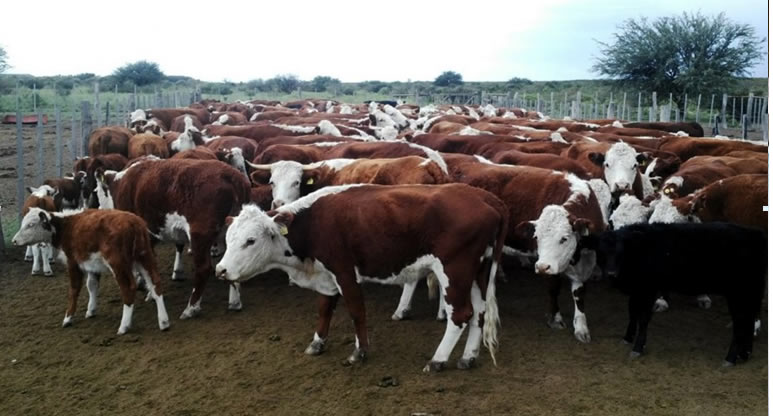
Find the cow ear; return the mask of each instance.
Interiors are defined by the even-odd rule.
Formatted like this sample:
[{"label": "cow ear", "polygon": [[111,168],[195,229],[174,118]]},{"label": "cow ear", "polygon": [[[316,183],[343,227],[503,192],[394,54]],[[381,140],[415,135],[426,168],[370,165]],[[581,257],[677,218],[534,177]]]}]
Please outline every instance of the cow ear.
[{"label": "cow ear", "polygon": [[273,219],[280,227],[280,234],[285,235],[289,233],[288,228],[294,220],[294,214],[287,212],[281,212],[276,214]]},{"label": "cow ear", "polygon": [[225,219],[225,224],[226,226],[230,226],[233,222],[234,218],[233,216],[227,216]]},{"label": "cow ear", "polygon": [[52,228],[48,215],[45,212],[41,211],[40,213],[39,211],[39,216],[41,225],[44,229],[50,231]]},{"label": "cow ear", "polygon": [[29,193],[31,194],[37,191],[37,188],[36,188],[29,186],[26,188]]},{"label": "cow ear", "polygon": [[652,159],[652,154],[649,152],[642,152],[637,154],[636,159],[638,163],[641,167],[646,167]]},{"label": "cow ear", "polygon": [[314,169],[312,170],[304,171],[303,173],[301,182],[305,185],[309,185],[309,186],[314,184],[317,182],[320,175],[320,171],[318,169]]},{"label": "cow ear", "polygon": [[268,170],[259,169],[255,169],[250,175],[250,177],[254,183],[259,184],[268,184],[272,173]]},{"label": "cow ear", "polygon": [[515,235],[525,238],[533,238],[535,231],[535,225],[533,221],[523,221],[516,226],[514,231]]},{"label": "cow ear", "polygon": [[590,220],[583,218],[576,218],[571,221],[572,227],[574,231],[579,233],[582,236],[586,236],[590,234],[590,230],[591,224]]},{"label": "cow ear", "polygon": [[604,154],[597,152],[592,152],[588,154],[588,159],[595,164],[599,166],[603,166],[605,158]]}]

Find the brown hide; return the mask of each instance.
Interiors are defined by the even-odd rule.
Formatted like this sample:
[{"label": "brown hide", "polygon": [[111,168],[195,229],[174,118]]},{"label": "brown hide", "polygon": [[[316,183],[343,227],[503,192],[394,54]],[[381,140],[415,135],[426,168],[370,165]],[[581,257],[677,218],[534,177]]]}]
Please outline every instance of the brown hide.
[{"label": "brown hide", "polygon": [[128,158],[133,159],[147,155],[154,155],[163,159],[170,157],[170,153],[166,143],[162,137],[148,133],[134,135],[129,141]]},{"label": "brown hide", "polygon": [[89,156],[93,157],[99,155],[113,153],[117,153],[128,156],[128,143],[130,139],[134,134],[132,131],[123,127],[112,126],[110,127],[103,127],[95,129],[89,136],[89,142],[88,146],[89,152]]}]

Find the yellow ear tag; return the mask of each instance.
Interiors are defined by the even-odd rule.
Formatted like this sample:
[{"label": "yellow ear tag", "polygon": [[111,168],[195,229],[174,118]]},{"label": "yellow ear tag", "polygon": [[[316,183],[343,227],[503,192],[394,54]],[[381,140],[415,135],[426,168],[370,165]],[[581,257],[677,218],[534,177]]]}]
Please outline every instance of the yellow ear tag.
[{"label": "yellow ear tag", "polygon": [[286,226],[282,225],[280,228],[280,234],[283,235],[283,236],[288,234],[288,228]]},{"label": "yellow ear tag", "polygon": [[309,178],[306,183],[308,185],[312,185],[314,183],[314,179],[313,178]]}]

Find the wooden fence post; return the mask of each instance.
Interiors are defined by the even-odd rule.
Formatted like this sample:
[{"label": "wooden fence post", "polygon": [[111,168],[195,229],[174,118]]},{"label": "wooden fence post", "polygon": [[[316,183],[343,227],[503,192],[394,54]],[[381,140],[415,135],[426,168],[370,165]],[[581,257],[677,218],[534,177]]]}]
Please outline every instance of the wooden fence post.
[{"label": "wooden fence post", "polygon": [[637,110],[637,122],[641,122],[642,115],[641,100],[641,92],[638,93]]},{"label": "wooden fence post", "polygon": [[61,122],[61,112],[59,107],[55,104],[56,142],[56,173],[57,177],[63,177],[63,168],[62,166],[63,158]]},{"label": "wooden fence post", "polygon": [[540,110],[541,106],[541,97],[539,92],[537,93],[536,104],[536,111],[542,111]]},{"label": "wooden fence post", "polygon": [[620,120],[622,121],[626,119],[625,114],[626,104],[627,96],[627,92],[624,92],[623,94],[622,105],[621,104],[622,112],[622,116],[618,118],[622,119]]},{"label": "wooden fence post", "polygon": [[750,92],[748,97],[746,109],[743,113],[747,115],[748,116],[746,125],[753,123],[752,114],[753,116],[753,109],[754,97],[753,92]]},{"label": "wooden fence post", "polygon": [[733,123],[734,126],[737,126],[737,124],[735,121],[735,115],[736,101],[736,97],[733,97],[733,103],[732,108],[731,119]]},{"label": "wooden fence post", "polygon": [[687,121],[688,117],[687,115],[688,113],[688,96],[689,95],[685,94],[684,99],[684,107],[683,116],[680,118],[684,121]]},{"label": "wooden fence post", "polygon": [[698,96],[696,110],[696,115],[695,119],[697,123],[700,123],[700,111],[701,97],[702,97],[700,93]]},{"label": "wooden fence post", "polygon": [[44,167],[43,163],[44,153],[43,130],[42,110],[38,108],[37,113],[36,135],[37,157],[37,163],[36,182],[35,186],[40,186],[43,182],[45,174],[44,173]]},{"label": "wooden fence post", "polygon": [[728,102],[728,98],[727,94],[723,94],[722,98],[721,117],[722,124],[722,128],[727,129],[726,107]]},{"label": "wooden fence post", "polygon": [[77,159],[78,155],[78,147],[76,143],[76,130],[75,107],[74,103],[71,107],[71,118],[72,116],[71,125],[71,138],[69,147],[71,158],[73,161]]},{"label": "wooden fence post", "polygon": [[577,91],[576,95],[577,107],[577,114],[575,119],[580,120],[584,118],[582,112],[582,95],[581,91]]},{"label": "wooden fence post", "polygon": [[550,115],[551,117],[555,117],[554,106],[554,94],[552,91],[550,94]]},{"label": "wooden fence post", "polygon": [[88,101],[81,101],[81,127],[82,125],[81,134],[81,155],[85,156],[89,155],[88,148],[88,143],[90,134],[92,130],[92,120],[90,112],[90,106]]},{"label": "wooden fence post", "polygon": [[714,104],[715,94],[712,94],[711,99],[709,115],[709,122],[713,122],[714,118],[714,115],[713,110]]},{"label": "wooden fence post", "polygon": [[747,114],[742,114],[741,117],[741,121],[742,137],[745,141],[747,139],[748,131],[748,122],[749,118]]},{"label": "wooden fence post", "polygon": [[563,102],[561,118],[563,118],[568,115],[569,110],[568,105],[568,94],[569,93],[565,92],[564,102]]},{"label": "wooden fence post", "polygon": [[649,121],[652,122],[657,121],[657,113],[658,109],[657,100],[657,92],[652,92],[652,105],[651,110],[649,116]]},{"label": "wooden fence post", "polygon": [[99,101],[99,92],[100,87],[99,85],[99,81],[94,81],[94,101],[95,127],[98,128],[102,126],[100,102]]},{"label": "wooden fence post", "polygon": [[713,123],[712,132],[712,136],[715,136],[719,134],[719,124],[720,118],[719,114],[713,116]]}]

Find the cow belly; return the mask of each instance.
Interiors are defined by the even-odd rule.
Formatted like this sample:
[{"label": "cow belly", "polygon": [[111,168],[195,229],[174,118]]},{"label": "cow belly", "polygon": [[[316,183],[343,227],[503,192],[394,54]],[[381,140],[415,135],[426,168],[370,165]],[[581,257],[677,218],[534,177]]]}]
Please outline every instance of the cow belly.
[{"label": "cow belly", "polygon": [[163,228],[161,230],[161,235],[162,239],[173,242],[177,244],[187,244],[190,240],[190,226],[185,217],[175,212],[174,213],[166,214]]},{"label": "cow belly", "polygon": [[304,264],[301,272],[294,268],[284,269],[288,274],[289,279],[292,283],[300,287],[312,290],[327,296],[334,296],[342,293],[340,287],[337,283],[334,275],[318,260],[311,261],[307,259]]},{"label": "cow belly", "polygon": [[442,270],[442,264],[438,258],[433,255],[423,255],[412,263],[404,267],[399,273],[391,275],[387,277],[377,277],[365,276],[360,273],[359,269],[355,266],[356,277],[358,283],[365,282],[374,282],[382,284],[388,284],[401,285],[414,282],[428,275],[436,267]]},{"label": "cow belly", "polygon": [[84,261],[79,263],[80,269],[86,273],[101,274],[109,272],[112,273],[112,269],[100,252],[90,253],[89,258]]}]

